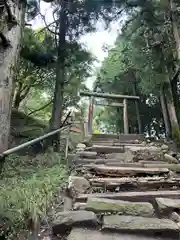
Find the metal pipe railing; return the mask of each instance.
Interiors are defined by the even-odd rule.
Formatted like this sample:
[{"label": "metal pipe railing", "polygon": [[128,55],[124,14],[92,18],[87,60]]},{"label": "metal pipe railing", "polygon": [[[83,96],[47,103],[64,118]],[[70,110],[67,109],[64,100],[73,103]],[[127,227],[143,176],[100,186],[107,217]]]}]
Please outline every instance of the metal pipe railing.
[{"label": "metal pipe railing", "polygon": [[24,148],[34,144],[43,140],[51,136],[56,134],[57,133],[58,133],[63,130],[68,126],[71,124],[67,125],[58,129],[48,133],[42,136],[35,139],[29,141],[20,145],[7,150],[2,153],[1,155],[6,156],[10,154],[14,153]]},{"label": "metal pipe railing", "polygon": [[60,127],[60,128],[45,134],[44,135],[37,138],[29,141],[20,145],[7,150],[0,154],[1,155],[0,157],[1,159],[6,156],[10,154],[14,153],[24,148],[34,144],[43,140],[62,131],[63,130],[68,126],[72,125],[72,123],[69,123],[65,126],[64,126],[69,117],[70,117],[71,111],[67,114],[67,115]]}]

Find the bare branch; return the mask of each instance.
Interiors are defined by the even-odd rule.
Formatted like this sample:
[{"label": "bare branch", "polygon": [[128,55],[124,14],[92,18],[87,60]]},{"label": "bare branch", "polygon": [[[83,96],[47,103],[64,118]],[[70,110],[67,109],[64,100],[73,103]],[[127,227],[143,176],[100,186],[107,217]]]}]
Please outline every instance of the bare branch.
[{"label": "bare branch", "polygon": [[58,20],[58,19],[54,21],[49,24],[48,24],[43,28],[36,33],[39,34],[44,31],[48,28],[53,24],[57,22]]},{"label": "bare branch", "polygon": [[[39,11],[39,13],[44,22],[45,26],[45,29],[43,31],[46,29],[53,34],[55,34],[57,33],[53,31],[48,27],[52,25],[52,23],[48,25],[46,22],[45,16]],[[41,30],[42,33],[42,28],[38,33],[39,34]]]},{"label": "bare branch", "polygon": [[29,116],[36,112],[40,111],[44,109],[50,105],[53,101],[51,98],[50,102],[47,103],[41,107],[35,110],[31,111],[28,115]]}]

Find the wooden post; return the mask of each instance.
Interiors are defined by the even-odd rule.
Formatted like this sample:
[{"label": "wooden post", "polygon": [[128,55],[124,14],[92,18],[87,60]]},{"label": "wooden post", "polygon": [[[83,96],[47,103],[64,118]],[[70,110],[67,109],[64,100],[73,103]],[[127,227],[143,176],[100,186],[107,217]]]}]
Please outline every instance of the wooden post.
[{"label": "wooden post", "polygon": [[128,111],[127,106],[128,102],[127,99],[124,99],[123,103],[124,103],[123,113],[124,127],[124,134],[129,134],[129,130],[128,119]]},{"label": "wooden post", "polygon": [[88,124],[88,134],[91,135],[92,133],[92,128],[93,116],[94,102],[94,97],[91,97],[90,100],[89,109]]},{"label": "wooden post", "polygon": [[68,151],[69,145],[70,131],[70,127],[71,129],[70,125],[67,130],[66,144],[65,153],[65,159],[67,162],[66,161],[67,166],[69,166],[68,159]]}]

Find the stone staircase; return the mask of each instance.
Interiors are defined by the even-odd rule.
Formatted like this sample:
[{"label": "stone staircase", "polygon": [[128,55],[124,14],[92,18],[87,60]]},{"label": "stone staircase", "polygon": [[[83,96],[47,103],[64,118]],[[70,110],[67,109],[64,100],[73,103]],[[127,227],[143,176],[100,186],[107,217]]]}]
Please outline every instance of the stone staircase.
[{"label": "stone staircase", "polygon": [[120,136],[114,135],[93,135],[92,138],[77,146],[77,152],[72,163],[75,167],[71,174],[64,199],[64,211],[57,214],[53,222],[53,234],[67,240],[90,240],[94,239],[103,240],[143,240],[180,239],[180,164],[178,164],[178,154],[170,150],[168,144],[145,142],[142,135],[124,135]]}]

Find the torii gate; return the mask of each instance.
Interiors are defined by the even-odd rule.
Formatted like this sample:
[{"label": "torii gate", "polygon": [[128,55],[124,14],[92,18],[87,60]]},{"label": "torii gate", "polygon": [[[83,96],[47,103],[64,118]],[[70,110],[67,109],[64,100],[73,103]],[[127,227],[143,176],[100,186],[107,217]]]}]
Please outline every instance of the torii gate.
[{"label": "torii gate", "polygon": [[111,99],[118,100],[123,100],[123,103],[119,103],[115,102],[110,104],[97,104],[100,105],[116,107],[123,107],[123,114],[124,130],[124,134],[129,134],[128,114],[128,101],[130,100],[135,102],[137,118],[139,134],[143,133],[142,132],[142,128],[139,110],[139,105],[138,101],[140,100],[139,96],[135,96],[121,95],[105,93],[93,92],[84,91],[80,91],[80,96],[89,97],[90,97],[89,111],[88,118],[88,133],[91,134],[92,134],[92,124],[94,105],[94,97],[99,98]]}]

